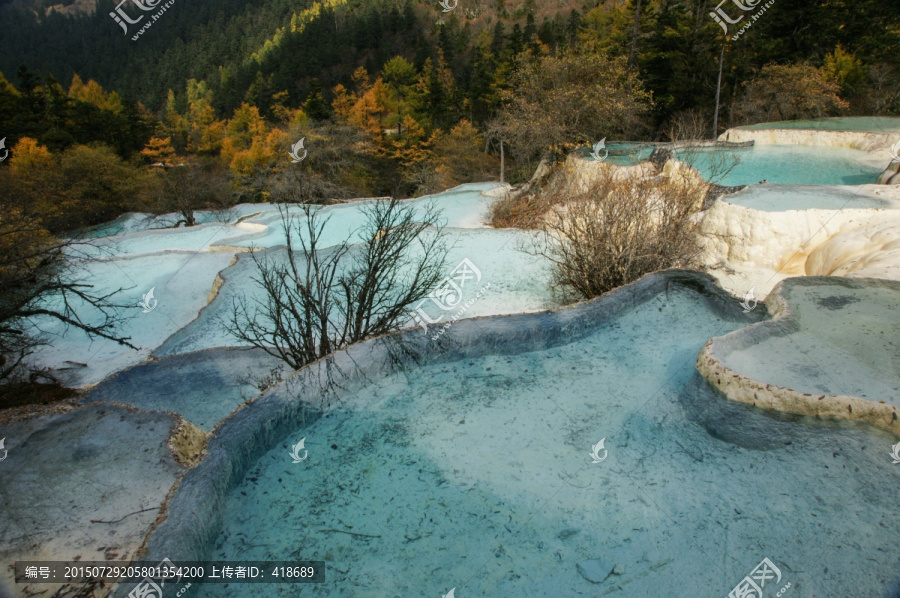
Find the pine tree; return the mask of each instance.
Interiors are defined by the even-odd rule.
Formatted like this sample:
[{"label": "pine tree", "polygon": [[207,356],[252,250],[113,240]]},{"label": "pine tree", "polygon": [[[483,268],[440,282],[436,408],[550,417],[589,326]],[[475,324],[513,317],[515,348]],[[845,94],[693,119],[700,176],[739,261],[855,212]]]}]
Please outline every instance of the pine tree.
[{"label": "pine tree", "polygon": [[322,121],[329,119],[331,115],[329,107],[323,96],[322,86],[317,78],[313,78],[310,82],[310,90],[303,108],[305,113],[311,118],[315,120]]}]

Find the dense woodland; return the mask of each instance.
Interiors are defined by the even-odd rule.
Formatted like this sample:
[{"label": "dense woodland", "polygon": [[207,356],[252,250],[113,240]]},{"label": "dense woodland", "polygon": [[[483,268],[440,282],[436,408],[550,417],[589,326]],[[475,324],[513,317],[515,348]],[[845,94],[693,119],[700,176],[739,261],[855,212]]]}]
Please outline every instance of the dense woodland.
[{"label": "dense woodland", "polygon": [[[506,151],[506,180],[527,179],[537,160],[601,138],[664,139],[673,135],[712,137],[720,65],[722,74],[717,132],[738,123],[843,114],[900,114],[900,13],[877,1],[802,0],[773,6],[745,35],[732,42],[710,16],[715,3],[696,0],[605,1],[582,4],[560,0],[463,0],[448,14],[436,3],[407,0],[195,0],[173,6],[135,42],[111,19],[102,0],[94,13],[70,16],[19,0],[0,7],[0,31],[6,50],[0,60],[0,132],[12,156],[1,165],[4,202],[30,207],[54,233],[95,224],[127,210],[166,211],[218,206],[235,201],[277,201],[287,188],[285,168],[290,164],[307,201],[365,195],[411,196],[469,181],[498,178],[501,141]],[[201,178],[228,174],[228,185],[194,197],[169,181],[173,174],[149,165],[203,164]],[[308,158],[292,166],[287,149],[303,137]],[[194,222],[189,209],[183,223]]]}]

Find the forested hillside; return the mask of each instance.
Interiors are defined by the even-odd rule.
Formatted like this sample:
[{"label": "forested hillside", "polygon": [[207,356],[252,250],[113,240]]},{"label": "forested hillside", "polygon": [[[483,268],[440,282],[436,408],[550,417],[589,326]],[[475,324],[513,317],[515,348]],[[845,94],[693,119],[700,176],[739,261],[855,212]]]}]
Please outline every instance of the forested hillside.
[{"label": "forested hillside", "polygon": [[[506,177],[514,181],[528,176],[536,161],[602,137],[663,139],[676,135],[710,137],[726,127],[744,122],[849,114],[900,114],[900,12],[878,0],[800,0],[774,3],[740,37],[724,30],[710,14],[718,5],[710,0],[575,1],[569,0],[460,0],[446,12],[436,0],[175,0],[142,34],[111,19],[116,0],[100,0],[97,11],[80,17],[33,9],[46,4],[19,0],[0,7],[0,35],[5,42],[0,62],[0,131],[15,160],[21,148],[44,148],[54,156],[81,146],[101,144],[132,167],[209,159],[230,171],[236,196],[249,201],[269,199],[292,144],[304,137],[311,156],[302,164],[312,199],[363,194],[414,195],[465,181],[498,177],[500,142],[507,147]],[[109,203],[113,212],[129,202],[119,198]],[[141,13],[125,2],[134,17]]]},{"label": "forested hillside", "polygon": [[[75,73],[144,103],[153,111],[163,108],[169,88],[183,96],[187,79],[205,80],[213,92],[215,109],[226,116],[246,99],[266,109],[273,93],[288,91],[287,105],[300,106],[317,78],[328,100],[334,84],[348,85],[357,66],[375,74],[393,56],[402,55],[420,71],[429,57],[435,63],[441,49],[458,89],[474,106],[476,122],[487,117],[492,99],[487,88],[501,84],[505,65],[522,52],[552,52],[570,45],[591,46],[622,57],[630,54],[635,3],[546,0],[461,0],[455,10],[444,14],[437,1],[401,0],[198,0],[173,4],[159,23],[134,42],[107,14],[118,2],[101,0],[99,10],[88,16],[70,17],[55,12],[41,18],[11,5],[0,11],[0,39],[4,40],[0,71],[10,77],[21,64],[42,75],[50,71],[65,86]],[[740,85],[765,64],[806,61],[818,67],[839,46],[867,67],[878,67],[877,78],[894,77],[900,16],[888,3],[874,1],[800,0],[775,4],[753,30],[729,48],[723,90],[726,105],[740,93]],[[722,29],[708,16],[717,3],[703,0],[643,1],[635,56],[642,78],[657,99],[656,113],[660,122],[676,110],[709,107],[713,103]],[[855,87],[870,82],[854,81]]]}]

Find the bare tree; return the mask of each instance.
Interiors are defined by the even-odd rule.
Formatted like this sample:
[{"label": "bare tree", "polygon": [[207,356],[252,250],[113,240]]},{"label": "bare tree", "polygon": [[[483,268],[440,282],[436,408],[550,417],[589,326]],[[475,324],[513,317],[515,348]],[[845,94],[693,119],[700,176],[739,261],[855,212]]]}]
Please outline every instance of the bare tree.
[{"label": "bare tree", "polygon": [[717,139],[718,135],[718,128],[720,108],[722,79],[723,74],[724,60],[727,41],[723,39],[719,60],[717,82],[715,100],[715,106],[712,131],[712,139]]},{"label": "bare tree", "polygon": [[314,203],[326,204],[334,200],[346,199],[354,196],[349,190],[334,183],[318,173],[298,168],[288,168],[270,176],[268,182],[271,202],[287,204],[300,202],[303,197]]},{"label": "bare tree", "polygon": [[384,173],[387,163],[383,156],[379,156],[373,143],[367,135],[355,127],[345,124],[321,123],[314,126],[303,125],[289,131],[291,140],[305,137],[308,154],[300,164],[288,164],[284,169],[272,176],[265,186],[270,190],[272,202],[299,202],[327,203],[331,200],[358,197],[368,197],[384,191],[377,185],[378,173]]},{"label": "bare tree", "polygon": [[177,227],[183,223],[186,227],[194,226],[196,222],[195,212],[199,210],[225,210],[233,205],[234,194],[229,184],[229,173],[225,167],[213,161],[205,161],[197,163],[175,166],[160,172],[156,200],[151,207],[155,213],[177,212],[181,217],[173,226]]},{"label": "bare tree", "polygon": [[709,127],[708,121],[705,115],[699,109],[691,109],[677,112],[670,118],[667,134],[670,140],[676,143],[690,141],[703,140],[707,139]]},{"label": "bare tree", "polygon": [[670,169],[668,176],[682,186],[695,184],[698,175],[702,175],[704,181],[712,186],[718,186],[733,169],[740,163],[739,150],[720,147],[718,143],[706,139],[709,124],[705,115],[697,110],[687,110],[676,113],[670,121],[668,135],[672,143],[668,155],[690,168],[686,169]]},{"label": "bare tree", "polygon": [[431,206],[418,215],[413,207],[394,200],[367,203],[363,208],[368,222],[355,235],[363,241],[355,246],[346,241],[331,247],[322,247],[322,238],[330,217],[322,217],[317,208],[309,205],[296,205],[293,212],[286,206],[279,207],[286,240],[286,255],[271,250],[250,253],[256,269],[254,280],[260,292],[258,297],[242,295],[234,299],[233,310],[226,328],[237,338],[283,360],[292,368],[296,369],[358,341],[398,330],[408,317],[407,306],[425,297],[445,277],[446,253],[445,233],[438,223],[438,214]]},{"label": "bare tree", "polygon": [[656,179],[642,178],[640,174],[608,168],[593,180],[585,191],[560,197],[545,197],[546,202],[551,206],[541,231],[535,234],[530,252],[551,260],[553,287],[565,294],[588,299],[634,281],[648,273],[672,267],[690,267],[696,263],[701,250],[698,240],[696,219],[692,218],[700,199],[695,188],[678,179],[663,177]]},{"label": "bare tree", "polygon": [[[15,208],[4,210],[4,218],[0,220],[0,386],[22,381],[27,372],[26,361],[36,348],[49,342],[36,323],[42,318],[57,320],[66,326],[78,329],[93,337],[104,338],[130,348],[136,348],[116,332],[121,321],[119,310],[125,306],[115,303],[112,298],[118,291],[98,294],[80,273],[86,257],[80,252],[77,241],[56,239],[41,226],[38,220],[24,215]],[[92,313],[91,321],[84,318],[80,312],[82,308],[88,308]]]}]

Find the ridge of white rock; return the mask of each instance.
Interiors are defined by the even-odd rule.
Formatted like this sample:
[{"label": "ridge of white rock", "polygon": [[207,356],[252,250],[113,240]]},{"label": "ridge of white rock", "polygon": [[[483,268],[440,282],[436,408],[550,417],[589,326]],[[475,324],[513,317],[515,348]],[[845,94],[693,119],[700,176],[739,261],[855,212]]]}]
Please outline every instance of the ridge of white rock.
[{"label": "ridge of white rock", "polygon": [[800,145],[826,147],[843,147],[872,152],[880,150],[888,150],[900,137],[900,132],[844,131],[800,129],[753,129],[733,128],[727,130],[718,137],[720,141],[740,142],[755,141],[756,145]]},{"label": "ridge of white rock", "polygon": [[[766,191],[754,188],[720,199],[704,213],[700,228],[705,249],[704,262],[723,287],[741,297],[753,287],[757,297],[764,296],[779,282],[787,277],[825,275],[900,280],[900,203],[895,192],[874,193],[874,185],[847,194],[847,201],[835,209],[787,209],[780,211],[764,211],[730,203],[741,195],[768,192],[783,195],[788,204],[793,191],[788,187]],[[853,208],[853,202],[876,197],[886,202],[886,208]],[[822,187],[820,192],[824,198],[829,193],[840,199],[838,188]],[[816,192],[804,187],[803,192]]]}]

